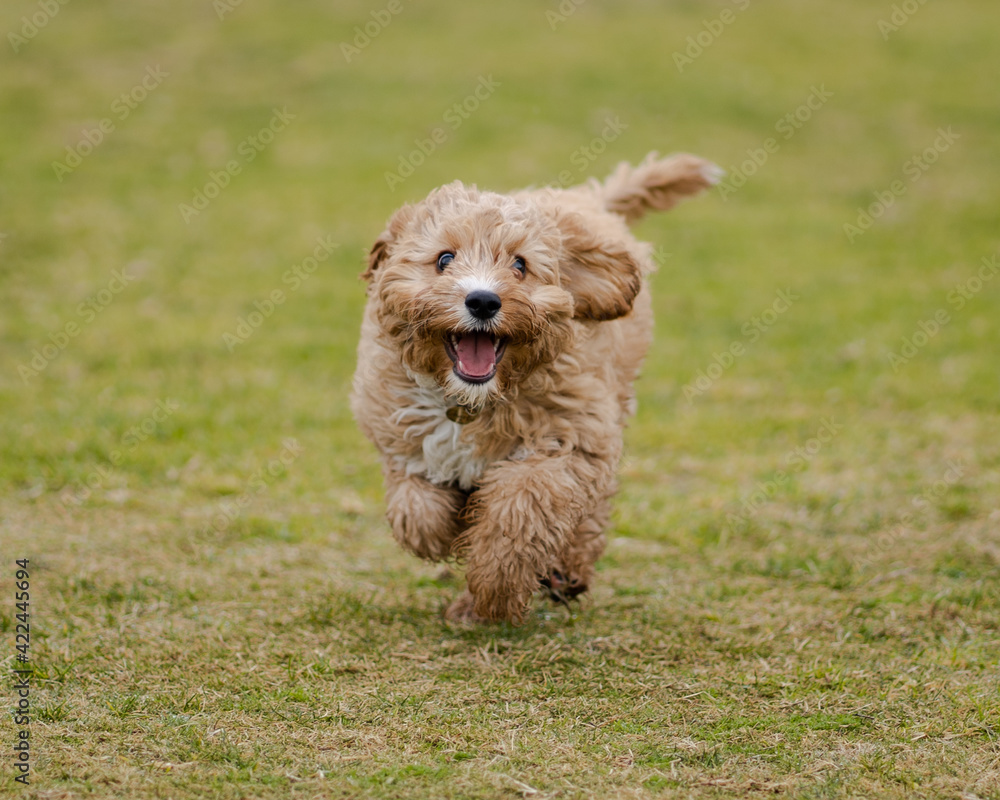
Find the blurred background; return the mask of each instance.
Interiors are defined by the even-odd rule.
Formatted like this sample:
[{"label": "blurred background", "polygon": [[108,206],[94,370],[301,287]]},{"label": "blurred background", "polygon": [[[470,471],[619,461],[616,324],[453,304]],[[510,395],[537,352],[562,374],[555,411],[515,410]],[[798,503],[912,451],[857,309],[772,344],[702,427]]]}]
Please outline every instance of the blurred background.
[{"label": "blurred background", "polygon": [[[200,491],[222,471],[292,435],[310,442],[310,494],[352,484],[369,501],[373,462],[350,422],[345,404],[364,290],[356,279],[366,250],[393,209],[454,178],[497,190],[602,177],[621,159],[636,161],[652,150],[693,152],[719,162],[731,175],[717,191],[642,225],[639,234],[657,244],[661,268],[654,282],[659,329],[643,385],[638,453],[656,460],[654,472],[670,471],[674,452],[703,457],[709,441],[728,451],[722,479],[738,481],[747,451],[788,447],[833,407],[855,423],[837,484],[858,492],[892,460],[891,430],[907,439],[967,437],[965,455],[996,467],[998,281],[988,282],[959,310],[946,297],[997,253],[998,114],[992,4],[981,2],[906,5],[710,2],[477,6],[442,3],[275,3],[219,1],[174,3],[8,4],[0,19],[8,43],[4,52],[0,280],[5,301],[0,326],[3,479],[8,497],[41,498],[85,477],[168,395],[181,406],[124,459],[112,488],[161,489],[166,475],[198,459]],[[780,288],[802,297],[752,344],[740,329],[772,304]],[[942,307],[954,317],[900,368],[889,360]],[[748,350],[694,398],[682,392],[735,341]],[[260,327],[236,329],[274,289],[286,299]],[[323,256],[299,282],[286,274],[320,247]],[[114,293],[115,270],[126,270],[120,293]]]}]

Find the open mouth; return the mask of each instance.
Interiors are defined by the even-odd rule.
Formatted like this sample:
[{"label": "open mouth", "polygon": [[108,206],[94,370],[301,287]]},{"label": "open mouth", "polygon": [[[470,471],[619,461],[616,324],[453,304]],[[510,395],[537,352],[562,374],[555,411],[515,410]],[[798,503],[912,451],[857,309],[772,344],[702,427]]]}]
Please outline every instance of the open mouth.
[{"label": "open mouth", "polygon": [[445,349],[454,366],[454,371],[457,376],[468,383],[479,384],[485,383],[494,377],[498,365],[506,348],[506,341],[488,332],[455,332],[446,333],[444,340]]}]

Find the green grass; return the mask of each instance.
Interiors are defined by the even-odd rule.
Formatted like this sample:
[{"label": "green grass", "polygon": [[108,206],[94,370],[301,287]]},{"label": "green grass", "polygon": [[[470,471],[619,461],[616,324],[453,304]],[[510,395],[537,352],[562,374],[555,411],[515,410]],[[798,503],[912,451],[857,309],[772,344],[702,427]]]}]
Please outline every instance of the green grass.
[{"label": "green grass", "polygon": [[[252,1],[219,18],[210,3],[70,2],[15,53],[7,39],[0,104],[0,535],[4,685],[14,664],[13,559],[31,558],[32,786],[25,796],[52,797],[853,797],[1000,798],[1000,583],[1000,274],[956,301],[985,258],[1000,257],[996,7],[985,0],[928,3],[883,39],[892,4],[750,3],[682,73],[672,56],[735,2],[585,4],[551,28],[544,5],[409,3],[348,63],[340,47],[385,4]],[[658,246],[657,337],[638,388],[641,410],[629,429],[611,543],[590,596],[569,610],[542,603],[523,627],[451,628],[440,615],[462,582],[397,550],[384,523],[378,458],[355,428],[346,403],[363,300],[362,257],[394,208],[455,177],[500,190],[601,174],[650,150],[698,152],[734,172],[771,137],[779,146],[735,194],[711,194],[642,224],[638,234]],[[448,135],[394,192],[384,176],[440,126]],[[850,241],[843,228],[897,180],[905,187],[866,233]],[[816,86],[833,93],[788,140],[775,128]],[[105,117],[116,126],[70,174],[52,169]],[[234,159],[239,169],[209,205],[185,223],[180,210]],[[501,84],[455,129],[444,116],[489,77]],[[115,101],[158,67],[168,73],[124,119]],[[941,308],[949,318],[902,366],[889,361]],[[745,349],[704,392],[684,392],[735,341]],[[579,172],[579,149],[600,138],[610,116],[628,127]],[[0,33],[17,32],[39,6],[19,0],[0,11]],[[910,162],[949,128],[959,137],[922,173]],[[238,325],[278,289],[284,299],[247,338]],[[260,152],[245,144],[284,109],[293,116]],[[324,239],[336,243],[312,273],[292,274]],[[798,296],[785,311],[754,329],[781,289]],[[22,794],[4,757],[0,793]],[[33,376],[33,353],[65,337]],[[17,728],[4,712],[0,740],[8,749]]]}]

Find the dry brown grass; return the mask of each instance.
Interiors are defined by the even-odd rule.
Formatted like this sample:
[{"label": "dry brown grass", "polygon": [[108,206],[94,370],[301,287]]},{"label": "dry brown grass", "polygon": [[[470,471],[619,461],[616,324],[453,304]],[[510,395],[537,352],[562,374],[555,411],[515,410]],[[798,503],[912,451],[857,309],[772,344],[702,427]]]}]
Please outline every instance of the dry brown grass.
[{"label": "dry brown grass", "polygon": [[92,509],[71,520],[48,509],[5,508],[4,550],[31,541],[36,628],[33,737],[39,796],[400,797],[644,797],[693,791],[708,796],[995,796],[1000,777],[998,747],[996,542],[983,521],[949,524],[947,541],[912,536],[866,569],[807,553],[809,536],[788,535],[767,544],[741,538],[693,549],[637,539],[619,539],[611,548],[592,599],[569,610],[539,603],[537,615],[524,627],[456,628],[439,617],[457,582],[400,555],[374,513],[355,514],[347,531],[315,529],[285,542],[258,517],[255,531],[201,540],[174,519],[165,497],[161,509]]}]

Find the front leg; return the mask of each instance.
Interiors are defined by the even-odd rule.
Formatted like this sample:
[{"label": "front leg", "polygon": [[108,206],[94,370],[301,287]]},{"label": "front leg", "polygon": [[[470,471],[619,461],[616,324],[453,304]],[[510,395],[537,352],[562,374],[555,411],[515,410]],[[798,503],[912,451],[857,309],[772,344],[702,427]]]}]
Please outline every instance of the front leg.
[{"label": "front leg", "polygon": [[467,561],[466,574],[476,616],[489,620],[521,621],[540,579],[549,574],[571,542],[578,525],[607,495],[613,485],[613,465],[609,461],[575,452],[550,456],[536,455],[522,461],[502,461],[487,472],[480,488],[472,495],[466,515],[472,524],[460,539],[459,546]]},{"label": "front leg", "polygon": [[395,538],[402,546],[419,557],[433,561],[441,561],[450,557],[453,543],[464,527],[460,517],[468,495],[458,488],[441,486],[431,483],[419,475],[407,475],[401,471],[385,470],[387,517]]}]

